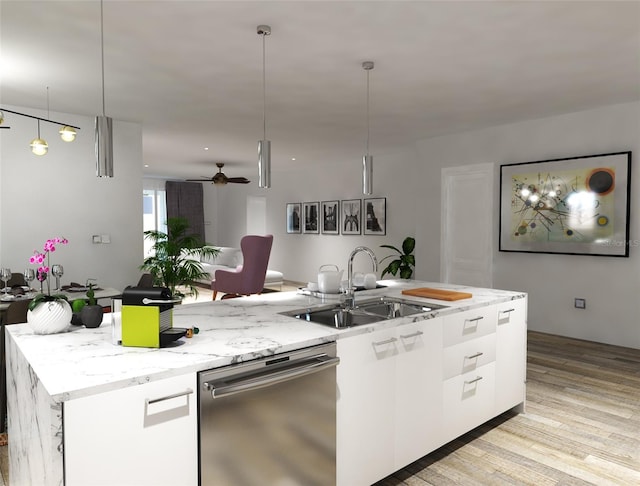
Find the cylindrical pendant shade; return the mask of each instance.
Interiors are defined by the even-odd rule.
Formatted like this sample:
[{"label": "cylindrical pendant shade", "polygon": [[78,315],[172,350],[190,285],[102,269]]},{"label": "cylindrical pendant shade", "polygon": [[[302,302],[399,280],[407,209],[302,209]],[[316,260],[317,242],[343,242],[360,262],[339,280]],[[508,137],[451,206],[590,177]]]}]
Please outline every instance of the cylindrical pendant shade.
[{"label": "cylindrical pendant shade", "polygon": [[366,155],[362,157],[363,165],[363,171],[362,175],[363,185],[363,194],[367,195],[371,195],[373,192],[373,155]]},{"label": "cylindrical pendant shade", "polygon": [[259,188],[271,188],[271,161],[270,140],[260,140],[258,143],[258,157],[259,179]]},{"label": "cylindrical pendant shade", "polygon": [[95,138],[96,164],[96,173],[97,177],[113,177],[113,148],[112,125],[112,118],[105,116],[97,116],[95,126]]}]

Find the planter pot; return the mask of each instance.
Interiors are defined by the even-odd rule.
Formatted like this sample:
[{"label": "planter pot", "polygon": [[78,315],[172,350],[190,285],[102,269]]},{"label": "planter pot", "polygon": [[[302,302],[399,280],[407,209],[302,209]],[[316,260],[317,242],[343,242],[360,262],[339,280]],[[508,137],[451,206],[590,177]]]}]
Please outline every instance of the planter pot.
[{"label": "planter pot", "polygon": [[96,328],[100,326],[102,322],[103,318],[103,310],[101,306],[97,305],[88,305],[83,307],[80,313],[80,316],[83,324],[88,328]]},{"label": "planter pot", "polygon": [[71,324],[75,326],[79,326],[83,325],[83,323],[81,317],[80,312],[73,312],[71,320]]},{"label": "planter pot", "polygon": [[72,315],[72,310],[68,302],[63,299],[58,300],[45,301],[38,304],[34,309],[27,312],[27,321],[32,328],[35,334],[51,334],[63,332],[69,327]]}]

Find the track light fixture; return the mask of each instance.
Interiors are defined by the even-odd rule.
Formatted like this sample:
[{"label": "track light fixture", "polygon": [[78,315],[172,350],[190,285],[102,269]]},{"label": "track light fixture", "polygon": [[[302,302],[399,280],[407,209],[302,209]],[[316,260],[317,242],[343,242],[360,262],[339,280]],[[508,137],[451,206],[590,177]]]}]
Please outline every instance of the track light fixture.
[{"label": "track light fixture", "polygon": [[[43,118],[15,111],[4,108],[0,108],[0,124],[4,122],[4,112],[38,120],[38,137],[31,142],[30,146],[34,154],[41,155],[46,155],[48,148],[48,144],[44,140],[40,138],[40,121],[49,123],[60,126],[62,127],[59,132],[63,140],[69,142],[75,139],[77,132],[81,128],[66,123]],[[69,139],[67,133],[63,134],[63,130],[73,133],[73,137]],[[1,128],[10,128],[8,127],[0,127]]]},{"label": "track light fixture", "polygon": [[257,28],[257,34],[262,36],[263,80],[262,78],[263,92],[263,139],[258,142],[258,157],[259,179],[258,185],[262,188],[269,188],[271,185],[271,150],[270,141],[266,139],[266,74],[265,51],[265,37],[271,34],[271,27],[267,25],[259,25]]},{"label": "track light fixture", "polygon": [[363,168],[362,178],[363,182],[363,194],[370,195],[373,193],[373,157],[369,153],[369,141],[370,137],[369,116],[369,73],[374,67],[374,62],[370,61],[362,62],[362,68],[367,72],[366,105],[366,119],[367,127],[366,150],[366,154],[364,155],[362,160]]}]

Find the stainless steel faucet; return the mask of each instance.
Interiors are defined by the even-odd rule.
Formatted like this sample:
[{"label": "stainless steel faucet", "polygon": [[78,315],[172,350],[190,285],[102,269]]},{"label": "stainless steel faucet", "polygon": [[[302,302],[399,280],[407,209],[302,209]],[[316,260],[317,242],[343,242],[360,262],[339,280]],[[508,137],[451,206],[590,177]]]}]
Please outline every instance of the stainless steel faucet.
[{"label": "stainless steel faucet", "polygon": [[378,267],[377,259],[374,253],[370,248],[363,246],[358,246],[350,254],[348,262],[348,282],[347,289],[345,289],[345,306],[347,309],[351,309],[355,308],[355,295],[353,287],[353,261],[356,254],[363,252],[368,254],[373,264],[373,271],[377,273],[377,265]]}]

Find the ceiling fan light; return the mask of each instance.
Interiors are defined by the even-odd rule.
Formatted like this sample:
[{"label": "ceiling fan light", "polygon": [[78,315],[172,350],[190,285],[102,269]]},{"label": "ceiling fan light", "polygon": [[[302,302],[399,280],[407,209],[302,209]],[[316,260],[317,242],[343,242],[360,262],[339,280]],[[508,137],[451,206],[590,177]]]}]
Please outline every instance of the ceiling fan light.
[{"label": "ceiling fan light", "polygon": [[48,144],[45,140],[38,137],[32,140],[30,144],[31,149],[33,154],[40,156],[47,154],[48,150]]},{"label": "ceiling fan light", "polygon": [[259,188],[271,188],[271,159],[270,140],[260,140],[258,143],[258,157],[259,179]]},{"label": "ceiling fan light", "polygon": [[59,131],[62,140],[66,142],[71,142],[75,140],[77,132],[76,131],[73,127],[67,126],[63,126]]},{"label": "ceiling fan light", "polygon": [[227,178],[220,172],[213,176],[212,181],[214,185],[226,185],[227,181]]}]

